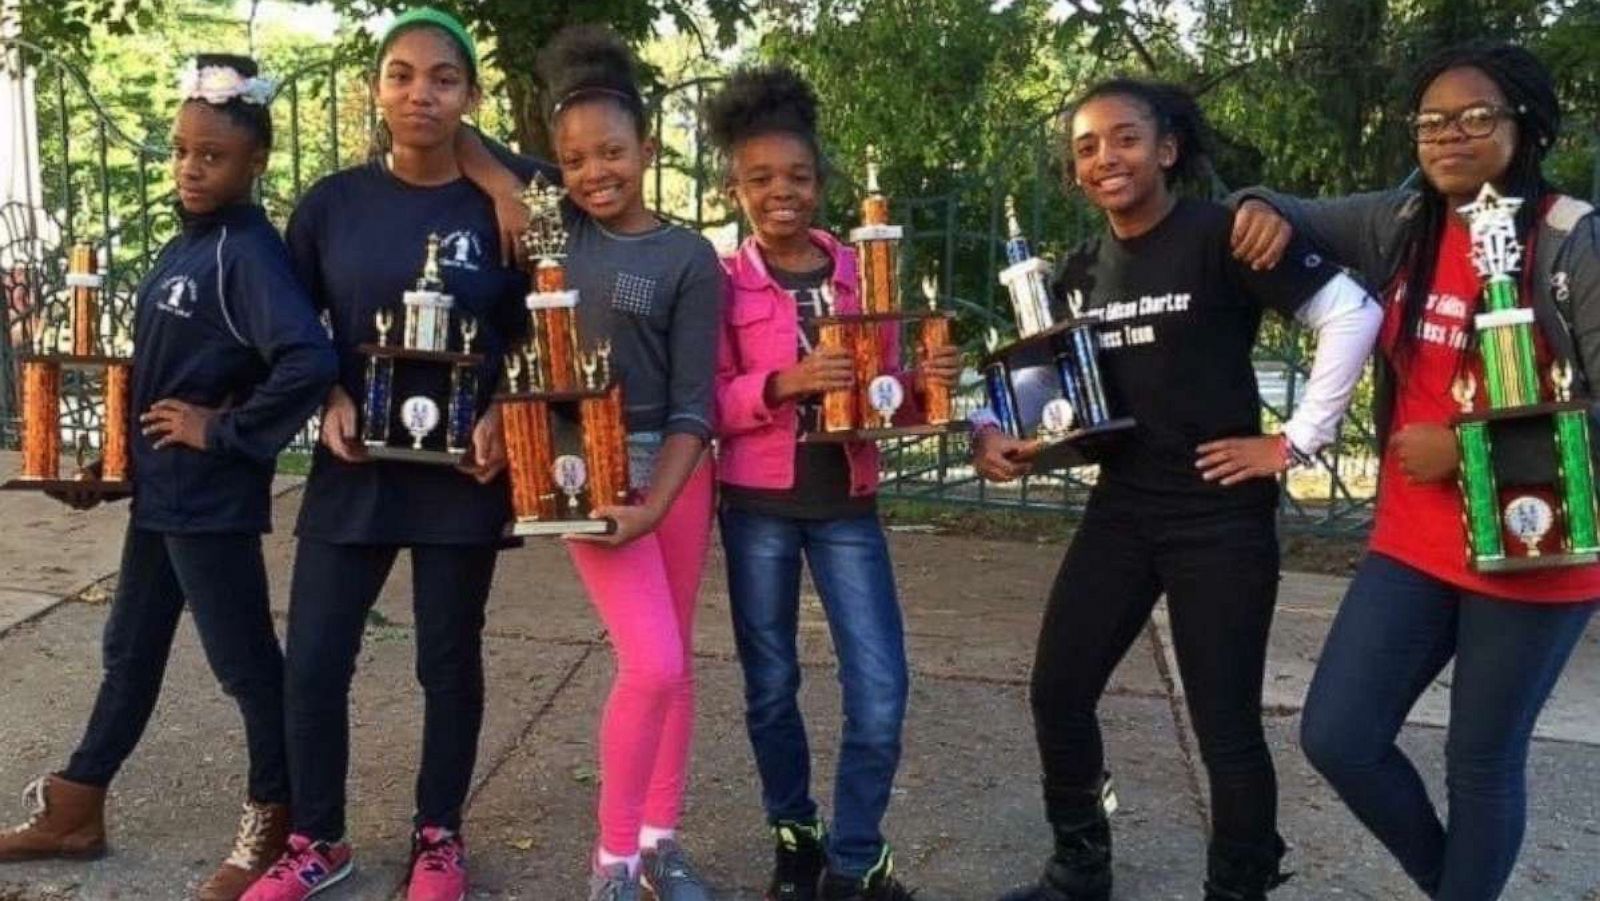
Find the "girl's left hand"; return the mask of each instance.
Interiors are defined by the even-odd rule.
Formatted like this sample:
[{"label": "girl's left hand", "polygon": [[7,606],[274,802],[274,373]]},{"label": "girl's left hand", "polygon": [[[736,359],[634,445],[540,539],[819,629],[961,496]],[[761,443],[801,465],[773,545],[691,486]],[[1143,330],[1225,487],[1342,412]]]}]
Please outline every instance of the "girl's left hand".
[{"label": "girl's left hand", "polygon": [[1225,486],[1231,486],[1250,479],[1275,477],[1289,469],[1282,437],[1274,435],[1223,439],[1202,444],[1197,449],[1198,459],[1196,465],[1201,471],[1202,478],[1207,481],[1218,481]]},{"label": "girl's left hand", "polygon": [[482,485],[491,482],[506,468],[508,461],[500,406],[496,404],[475,424],[469,456],[457,467],[460,471],[471,476]]},{"label": "girl's left hand", "polygon": [[206,435],[209,424],[218,414],[217,410],[187,403],[171,398],[156,401],[148,411],[139,416],[143,435],[155,438],[154,447],[159,450],[174,446],[186,446],[202,451],[207,449]]},{"label": "girl's left hand", "polygon": [[625,545],[654,531],[663,515],[648,504],[630,505],[604,506],[595,509],[591,514],[592,519],[610,518],[616,521],[617,527],[612,534],[578,534],[567,536],[571,540],[580,540],[615,548]]},{"label": "girl's left hand", "polygon": [[919,374],[925,383],[947,387],[954,387],[963,369],[959,350],[953,346],[939,346],[919,367]]}]

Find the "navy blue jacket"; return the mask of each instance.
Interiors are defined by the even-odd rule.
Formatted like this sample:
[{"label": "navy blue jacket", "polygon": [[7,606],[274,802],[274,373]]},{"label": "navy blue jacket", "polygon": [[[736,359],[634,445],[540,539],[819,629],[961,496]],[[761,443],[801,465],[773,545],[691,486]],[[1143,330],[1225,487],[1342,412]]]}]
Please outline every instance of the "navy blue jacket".
[{"label": "navy blue jacket", "polygon": [[[296,278],[283,241],[260,207],[241,203],[202,217],[181,214],[183,231],[166,245],[138,289],[131,390],[133,482],[132,521],[138,528],[175,533],[247,533],[270,531],[270,488],[277,454],[307,422],[336,376],[336,358],[307,293]],[[209,427],[204,452],[180,445],[159,450],[138,426],[138,417],[157,401],[169,398],[222,410]]]}]

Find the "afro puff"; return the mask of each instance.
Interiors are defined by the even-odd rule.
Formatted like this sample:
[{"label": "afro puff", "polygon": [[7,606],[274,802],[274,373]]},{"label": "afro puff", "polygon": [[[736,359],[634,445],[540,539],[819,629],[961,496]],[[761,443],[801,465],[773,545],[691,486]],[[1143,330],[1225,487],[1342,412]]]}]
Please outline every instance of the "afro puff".
[{"label": "afro puff", "polygon": [[726,157],[743,141],[757,136],[774,133],[790,134],[804,141],[820,161],[821,155],[817,137],[818,103],[815,92],[806,80],[792,69],[781,65],[740,68],[729,77],[724,87],[705,104],[704,117],[711,141]]},{"label": "afro puff", "polygon": [[536,69],[547,88],[550,105],[548,113],[551,123],[564,110],[577,103],[599,100],[611,100],[632,116],[641,135],[647,133],[648,125],[644,102],[638,85],[635,56],[615,32],[599,24],[564,27],[538,55]]}]

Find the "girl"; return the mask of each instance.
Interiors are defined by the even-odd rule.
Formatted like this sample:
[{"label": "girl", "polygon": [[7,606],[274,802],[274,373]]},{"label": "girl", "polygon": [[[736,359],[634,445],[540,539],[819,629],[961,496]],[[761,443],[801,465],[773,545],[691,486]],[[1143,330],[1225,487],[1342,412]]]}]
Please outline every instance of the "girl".
[{"label": "girl", "polygon": [[697,234],[662,221],[643,205],[643,175],[655,152],[631,54],[615,35],[600,27],[574,27],[559,34],[538,60],[552,102],[549,117],[554,147],[570,202],[567,284],[580,292],[579,337],[586,345],[608,337],[626,402],[630,473],[642,503],[598,509],[594,515],[617,520],[617,532],[589,543],[571,542],[570,554],[612,642],[618,669],[600,723],[599,836],[589,894],[596,901],[637,899],[643,877],[661,901],[701,901],[709,896],[675,838],[685,788],[694,716],[693,612],[709,540],[713,478],[708,454],[715,338],[724,282],[711,246]]},{"label": "girl", "polygon": [[[818,315],[860,311],[855,253],[824,230],[811,228],[821,192],[823,164],[816,134],[816,98],[809,85],[790,69],[741,69],[707,106],[708,129],[727,162],[728,190],[754,231],[735,256],[724,261],[733,290],[723,321],[717,374],[722,500],[720,523],[726,553],[735,635],[746,679],[747,723],[763,785],[764,807],[777,844],[768,899],[804,901],[823,899],[907,899],[912,896],[892,875],[891,852],[880,831],[898,762],[908,683],[901,617],[886,542],[874,505],[879,460],[875,444],[800,444],[797,433],[816,429],[820,392],[851,385],[852,359],[840,349],[813,351]],[[809,560],[836,639],[846,714],[835,797],[834,829],[826,837],[810,792],[807,740],[796,697],[800,679],[796,642],[802,551]],[[961,368],[956,350],[950,348],[921,367],[924,379],[951,386]],[[899,359],[898,334],[884,330],[883,357]],[[909,397],[916,374],[905,373]]]},{"label": "girl", "polygon": [[[1541,373],[1557,358],[1573,361],[1585,386],[1600,380],[1600,225],[1589,204],[1553,192],[1539,166],[1559,130],[1560,112],[1551,75],[1531,53],[1515,46],[1475,44],[1450,49],[1425,62],[1412,86],[1410,125],[1423,178],[1420,187],[1326,201],[1305,201],[1253,189],[1240,212],[1249,241],[1268,242],[1281,221],[1262,201],[1383,290],[1387,298],[1375,403],[1382,456],[1375,521],[1369,549],[1343,601],[1316,670],[1302,719],[1301,743],[1310,760],[1430,897],[1451,901],[1498,898],[1518,856],[1526,819],[1525,764],[1534,722],[1600,599],[1600,565],[1514,574],[1481,574],[1468,567],[1456,473],[1459,461],[1451,421],[1457,410],[1450,387],[1461,367],[1476,368],[1476,354],[1442,336],[1470,334],[1481,290],[1461,209],[1488,183],[1506,196],[1523,199],[1516,223],[1523,243],[1522,299],[1538,316]],[[1452,658],[1451,713],[1446,749],[1449,821],[1444,823],[1396,737],[1412,704]]]},{"label": "girl", "polygon": [[425,695],[422,760],[417,782],[409,899],[457,901],[468,888],[461,815],[476,759],[484,697],[481,639],[484,611],[509,506],[503,479],[504,451],[497,411],[490,406],[474,428],[472,456],[462,469],[368,459],[359,438],[354,397],[361,396],[364,368],[355,346],[376,340],[374,314],[395,307],[421,271],[429,235],[441,237],[440,275],[459,312],[478,324],[474,350],[484,354],[477,409],[486,410],[509,334],[521,327],[527,278],[499,263],[498,231],[490,200],[462,176],[456,145],[463,118],[479,100],[478,61],[473,41],[457,19],[426,7],[400,15],[380,40],[375,92],[391,148],[372,162],[325,177],[305,195],[289,224],[290,251],[317,303],[329,315],[341,376],[326,398],[321,433],[299,518],[287,642],[288,733],[294,795],[294,825],[287,852],[248,895],[249,901],[299,901],[350,874],[353,854],[344,839],[349,691],[367,617],[402,549],[411,552],[418,677]]},{"label": "girl", "polygon": [[[214,673],[243,714],[250,764],[248,792],[234,850],[197,893],[205,901],[236,900],[282,850],[288,827],[289,778],[284,741],[283,660],[272,626],[260,534],[270,529],[270,487],[277,453],[302,428],[336,373],[334,354],[310,300],[295,277],[285,246],[251,193],[265,167],[273,136],[267,104],[272,90],[249,58],[205,53],[198,56],[180,84],[183,101],[174,124],[172,161],[182,232],[165,246],[137,291],[132,400],[142,429],[132,442],[134,496],[115,599],[104,632],[104,676],[85,734],[64,770],[38,779],[27,789],[37,807],[29,823],[0,834],[0,862],[52,857],[97,858],[107,848],[103,815],[107,787],[140,740],[157,700],[179,617],[187,602]],[[63,499],[79,507],[93,506],[97,497],[75,493]]]},{"label": "girl", "polygon": [[[1087,241],[1060,263],[1053,287],[1056,298],[1081,300],[1082,314],[1101,318],[1101,357],[1110,403],[1139,424],[1126,440],[1102,459],[1100,475],[1050,594],[1032,676],[1032,705],[1044,772],[1046,813],[1055,835],[1055,852],[1039,882],[1005,896],[1012,901],[1102,901],[1111,891],[1109,795],[1096,707],[1107,680],[1145,624],[1158,597],[1166,594],[1177,657],[1211,790],[1212,808],[1206,899],[1259,899],[1277,883],[1284,846],[1276,831],[1276,783],[1261,724],[1260,701],[1266,647],[1278,580],[1274,477],[1333,438],[1378,326],[1379,312],[1356,285],[1302,247],[1284,265],[1258,269],[1230,253],[1231,215],[1218,204],[1176,196],[1174,185],[1206,173],[1203,118],[1193,100],[1177,86],[1114,79],[1094,87],[1073,109],[1066,151],[1075,183],[1106,216],[1108,232]],[[1317,332],[1319,348],[1304,402],[1279,435],[1260,435],[1261,408],[1250,356],[1264,307],[1295,318]],[[989,479],[1006,480],[1027,473],[1029,444],[1007,438],[984,417],[975,444],[976,466]]]}]

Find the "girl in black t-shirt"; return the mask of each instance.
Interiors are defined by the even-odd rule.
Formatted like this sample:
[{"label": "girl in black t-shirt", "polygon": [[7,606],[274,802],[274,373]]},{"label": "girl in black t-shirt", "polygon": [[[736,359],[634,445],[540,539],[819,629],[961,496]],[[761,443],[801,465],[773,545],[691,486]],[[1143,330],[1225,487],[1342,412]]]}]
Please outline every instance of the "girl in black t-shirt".
[{"label": "girl in black t-shirt", "polygon": [[[1096,318],[1109,403],[1139,423],[1123,443],[1105,454],[1084,518],[1051,589],[1032,678],[1032,701],[1055,851],[1039,881],[1006,896],[1007,901],[1100,901],[1111,896],[1110,794],[1096,709],[1109,677],[1145,624],[1158,597],[1167,595],[1175,651],[1211,789],[1212,815],[1206,899],[1259,899],[1283,880],[1278,867],[1285,846],[1276,831],[1276,782],[1259,715],[1263,668],[1278,578],[1274,479],[1297,458],[1331,441],[1379,325],[1378,309],[1359,288],[1304,247],[1291,247],[1275,268],[1256,265],[1268,248],[1235,233],[1230,212],[1215,203],[1177,197],[1174,184],[1206,176],[1202,116],[1191,98],[1175,86],[1120,80],[1099,85],[1074,107],[1066,150],[1075,182],[1107,218],[1108,228],[1061,261],[1052,292],[1078,315]],[[1262,436],[1258,393],[1250,356],[1265,306],[1315,329],[1320,346],[1305,398],[1279,435]],[[1027,474],[1032,444],[1008,438],[982,413],[977,416],[976,466],[984,477],[1003,482]],[[1040,399],[1022,390],[1021,407],[1036,414]]]}]

